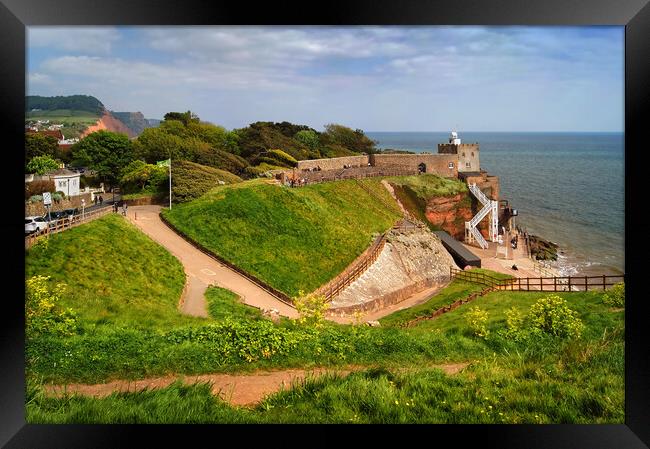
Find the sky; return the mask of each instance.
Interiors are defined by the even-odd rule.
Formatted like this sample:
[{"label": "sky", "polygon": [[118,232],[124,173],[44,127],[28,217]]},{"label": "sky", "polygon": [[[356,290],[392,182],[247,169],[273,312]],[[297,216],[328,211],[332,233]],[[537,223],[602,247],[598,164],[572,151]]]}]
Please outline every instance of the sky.
[{"label": "sky", "polygon": [[321,130],[329,122],[369,131],[546,131],[619,132],[624,130],[624,28],[616,26],[552,27],[403,26],[289,27],[280,26],[106,27],[32,27],[27,29],[27,94],[48,96],[82,94],[96,96],[110,111],[140,111],[148,118],[162,118],[166,112],[191,110],[204,120],[232,129],[244,127],[256,121],[287,121]]}]

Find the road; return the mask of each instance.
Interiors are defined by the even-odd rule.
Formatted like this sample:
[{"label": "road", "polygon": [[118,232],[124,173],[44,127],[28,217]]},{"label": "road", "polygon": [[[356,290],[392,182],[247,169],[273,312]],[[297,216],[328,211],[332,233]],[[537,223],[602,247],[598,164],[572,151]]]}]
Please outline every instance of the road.
[{"label": "road", "polygon": [[239,295],[245,304],[264,309],[277,309],[280,315],[292,318],[297,318],[298,314],[295,309],[277,299],[269,293],[246,278],[194,247],[163,223],[159,216],[161,206],[153,205],[128,207],[127,218],[147,235],[164,247],[180,260],[183,265],[187,278],[183,304],[181,310],[187,314],[197,316],[208,316],[204,294],[208,286],[215,285],[231,290]]}]

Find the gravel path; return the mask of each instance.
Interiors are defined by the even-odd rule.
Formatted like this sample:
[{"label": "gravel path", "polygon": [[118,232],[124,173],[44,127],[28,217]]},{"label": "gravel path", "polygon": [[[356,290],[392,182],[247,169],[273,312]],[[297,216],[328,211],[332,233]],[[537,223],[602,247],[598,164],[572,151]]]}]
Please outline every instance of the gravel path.
[{"label": "gravel path", "polygon": [[132,206],[128,208],[127,217],[134,224],[150,237],[168,250],[182,262],[187,278],[181,308],[182,312],[190,315],[208,317],[204,294],[208,286],[215,285],[231,290],[239,295],[246,304],[259,308],[268,309],[277,309],[280,315],[295,318],[299,316],[296,310],[273,296],[266,291],[238,273],[223,265],[215,259],[200,251],[178,235],[162,222],[159,215],[162,206],[149,205],[145,206]]}]

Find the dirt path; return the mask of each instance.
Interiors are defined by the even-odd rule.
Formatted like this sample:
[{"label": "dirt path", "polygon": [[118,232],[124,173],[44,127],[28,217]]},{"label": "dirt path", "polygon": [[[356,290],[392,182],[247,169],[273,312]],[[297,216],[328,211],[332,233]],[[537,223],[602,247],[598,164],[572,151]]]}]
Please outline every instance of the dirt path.
[{"label": "dirt path", "polygon": [[185,290],[182,300],[181,312],[191,315],[208,317],[204,295],[208,285],[217,285],[233,291],[241,297],[244,303],[258,308],[271,309],[277,309],[280,315],[294,318],[298,317],[296,310],[276,298],[246,278],[225,266],[193,246],[178,235],[162,222],[159,216],[161,206],[130,206],[127,215],[129,220],[155,241],[162,245],[182,262],[187,277]]},{"label": "dirt path", "polygon": [[[290,388],[292,384],[310,377],[316,377],[326,374],[333,374],[344,376],[354,371],[359,371],[369,368],[362,366],[349,366],[341,369],[315,368],[310,370],[294,369],[279,371],[260,372],[246,375],[214,374],[191,376],[170,376],[131,381],[119,380],[103,384],[88,385],[84,384],[54,385],[46,385],[45,390],[47,395],[59,397],[66,393],[72,393],[101,398],[116,392],[133,392],[148,389],[155,389],[167,387],[175,381],[180,380],[186,384],[192,384],[202,382],[210,382],[212,392],[233,405],[242,406],[252,406],[264,399],[268,395]],[[470,363],[464,362],[455,364],[431,365],[430,368],[439,368],[449,375],[457,374]],[[411,371],[413,368],[402,368],[395,370],[401,373]]]}]

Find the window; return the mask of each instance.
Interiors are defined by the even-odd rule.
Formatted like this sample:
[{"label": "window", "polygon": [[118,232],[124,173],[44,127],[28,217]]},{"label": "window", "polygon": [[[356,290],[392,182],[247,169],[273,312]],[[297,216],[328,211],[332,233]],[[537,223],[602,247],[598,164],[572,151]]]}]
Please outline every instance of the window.
[{"label": "window", "polygon": [[471,166],[470,162],[466,162],[466,168],[470,168]]},{"label": "window", "polygon": [[474,152],[473,153],[472,151],[471,156],[474,157]]},{"label": "window", "polygon": [[462,156],[463,157],[465,157],[465,153],[463,151]]},{"label": "window", "polygon": [[449,162],[448,164],[448,168],[451,169],[455,168],[454,167],[454,163],[453,162]]}]

